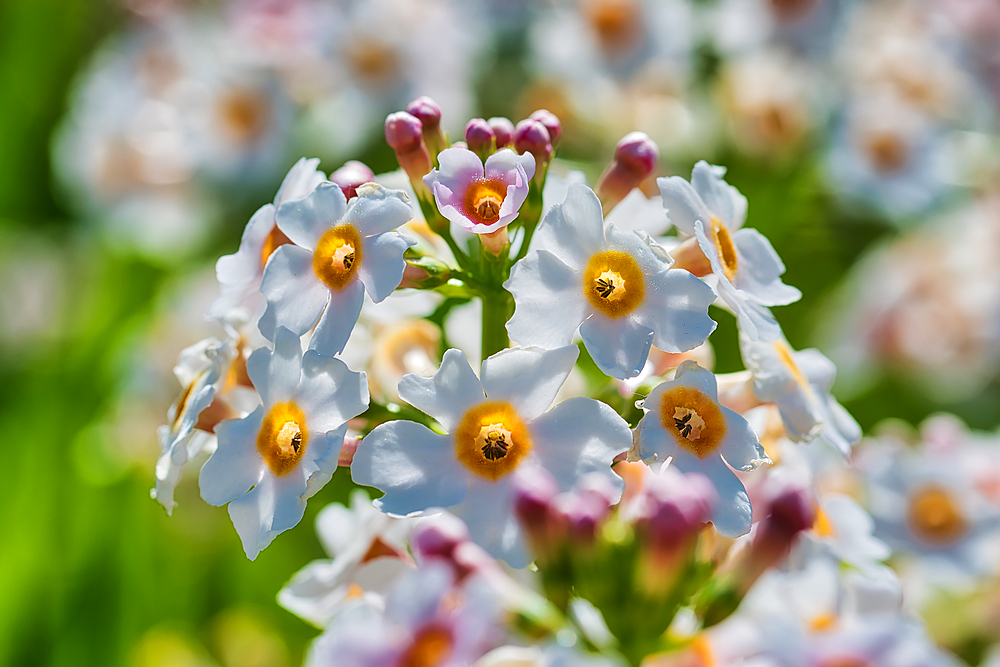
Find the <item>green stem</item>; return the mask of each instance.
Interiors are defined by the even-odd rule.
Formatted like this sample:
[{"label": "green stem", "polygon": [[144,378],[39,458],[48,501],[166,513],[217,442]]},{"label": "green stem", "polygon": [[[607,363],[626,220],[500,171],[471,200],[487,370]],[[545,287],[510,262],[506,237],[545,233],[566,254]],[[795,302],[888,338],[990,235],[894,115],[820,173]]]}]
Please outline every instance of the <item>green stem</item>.
[{"label": "green stem", "polygon": [[482,323],[481,356],[485,359],[508,347],[509,341],[506,326],[508,315],[510,296],[506,290],[499,288],[483,294],[482,299]]}]

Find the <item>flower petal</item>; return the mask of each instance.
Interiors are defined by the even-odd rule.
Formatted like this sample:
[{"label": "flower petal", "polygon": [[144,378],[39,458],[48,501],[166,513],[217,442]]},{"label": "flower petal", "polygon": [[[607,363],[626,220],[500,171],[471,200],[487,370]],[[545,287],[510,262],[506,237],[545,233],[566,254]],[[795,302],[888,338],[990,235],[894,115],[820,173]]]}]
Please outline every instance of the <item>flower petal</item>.
[{"label": "flower petal", "polygon": [[515,312],[506,325],[511,338],[521,345],[536,345],[550,349],[570,344],[574,333],[590,312],[591,308],[582,292],[582,280],[580,272],[569,267],[548,251],[533,251],[513,266],[509,280],[503,284],[514,296]]},{"label": "flower petal", "polygon": [[309,347],[326,356],[333,356],[342,352],[359,317],[364,301],[364,287],[360,280],[355,279],[339,290],[331,290],[329,303],[313,334]]},{"label": "flower petal", "polygon": [[709,165],[706,161],[699,161],[693,168],[691,183],[693,187],[710,212],[716,216],[730,230],[734,230],[735,209],[732,192],[737,192],[722,180],[726,170],[722,167]]},{"label": "flower petal", "polygon": [[295,244],[310,251],[314,250],[323,234],[342,220],[347,209],[347,203],[344,193],[338,185],[327,182],[318,185],[310,195],[301,200],[287,201],[278,208],[276,223],[280,230]]},{"label": "flower petal", "polygon": [[694,222],[699,219],[707,223],[710,219],[711,214],[704,202],[689,182],[678,175],[666,178],[658,178],[657,183],[660,189],[664,208],[668,218],[676,227],[687,234],[694,235]]},{"label": "flower petal", "polygon": [[417,242],[397,232],[387,232],[362,239],[362,259],[357,274],[373,302],[379,303],[389,296],[400,284],[406,264],[402,253]]},{"label": "flower petal", "polygon": [[653,338],[653,331],[628,316],[612,319],[600,313],[595,313],[580,326],[580,333],[588,351],[601,371],[613,378],[624,379],[638,375],[646,362]]},{"label": "flower petal", "polygon": [[260,289],[267,300],[267,309],[258,324],[261,334],[273,341],[276,327],[285,327],[300,336],[310,330],[320,317],[329,299],[330,290],[321,282],[314,272],[312,251],[286,244],[279,247],[271,256],[265,269]]},{"label": "flower petal", "polygon": [[263,244],[273,228],[276,209],[273,205],[267,204],[258,209],[251,218],[244,230],[238,251],[234,254],[220,257],[216,264],[216,274],[222,293],[212,304],[207,314],[209,318],[216,319],[224,317],[245,299],[250,297],[259,286],[258,280],[262,272],[261,255]]},{"label": "flower petal", "polygon": [[458,349],[449,349],[445,353],[438,371],[432,378],[425,378],[415,374],[408,374],[403,377],[398,386],[398,392],[401,399],[434,418],[448,431],[454,430],[468,409],[483,402],[486,398],[481,383],[472,370],[464,354]]},{"label": "flower petal", "polygon": [[529,425],[533,441],[533,451],[541,463],[555,478],[563,491],[569,491],[581,476],[593,472],[605,473],[608,480],[618,489],[623,489],[622,479],[610,469],[615,456],[628,450],[632,443],[632,434],[628,425],[614,409],[602,402],[584,397],[573,397],[559,404]]},{"label": "flower petal", "polygon": [[504,561],[514,568],[522,568],[527,566],[531,560],[525,549],[519,525],[513,510],[513,486],[508,478],[493,482],[473,477],[469,481],[469,489],[465,501],[450,510],[467,524],[471,539],[496,558]]},{"label": "flower petal", "polygon": [[254,560],[262,549],[267,547],[278,534],[295,526],[300,522],[304,513],[306,502],[301,496],[306,490],[301,478],[293,474],[278,477],[265,473],[258,484],[248,493],[230,503],[229,514],[240,537],[246,554],[250,560]]},{"label": "flower petal", "polygon": [[526,177],[525,185],[534,176],[536,166],[534,157],[529,151],[521,155],[510,149],[501,149],[487,158],[484,167],[485,179],[500,179],[509,185],[515,185],[514,178],[520,166]]},{"label": "flower petal", "polygon": [[798,289],[784,284],[779,277],[785,272],[785,267],[767,239],[756,230],[747,228],[733,233],[733,242],[740,257],[739,268],[735,277],[735,286],[744,291],[760,304],[767,306],[787,305],[801,299],[801,293]]},{"label": "flower petal", "polygon": [[358,196],[351,200],[344,215],[344,222],[351,224],[359,231],[362,237],[378,235],[394,230],[411,220],[414,216],[413,208],[410,204],[408,195],[402,190],[391,190],[373,183],[358,188]]},{"label": "flower petal", "polygon": [[404,515],[433,508],[449,508],[461,503],[466,497],[469,475],[455,459],[454,443],[451,437],[436,434],[419,423],[400,420],[381,424],[360,442],[351,467],[352,477],[355,483],[375,487],[386,493],[383,497],[374,501],[375,506],[387,513]]},{"label": "flower petal", "polygon": [[246,494],[263,477],[265,464],[257,450],[257,439],[264,416],[264,407],[259,407],[244,419],[223,421],[215,428],[219,446],[202,467],[199,477],[199,485],[202,498],[211,505],[220,506]]},{"label": "flower petal", "polygon": [[717,455],[700,459],[689,453],[679,450],[674,457],[672,465],[682,472],[695,472],[703,474],[712,482],[718,494],[718,501],[713,509],[712,521],[720,535],[733,538],[749,533],[752,523],[752,509],[748,495],[743,484],[733,471]]},{"label": "flower petal", "polygon": [[541,415],[548,409],[560,388],[572,370],[579,354],[579,348],[573,344],[549,351],[539,347],[504,349],[482,362],[480,381],[488,399],[508,401],[513,405],[522,419],[529,422]]},{"label": "flower petal", "polygon": [[601,250],[605,246],[604,231],[604,220],[600,202],[593,190],[583,184],[570,184],[564,203],[553,207],[538,226],[532,244],[533,249],[547,250],[573,269],[583,269],[593,254]]},{"label": "flower petal", "polygon": [[295,400],[305,414],[310,429],[321,432],[333,430],[362,413],[369,407],[369,394],[366,374],[351,371],[345,363],[339,359],[322,356],[313,350],[308,350],[302,358],[302,375]]},{"label": "flower petal", "polygon": [[771,462],[760,443],[758,437],[749,424],[741,415],[723,406],[719,406],[726,421],[726,434],[720,446],[720,452],[728,464],[732,467],[742,471],[748,471],[753,470],[763,464]]},{"label": "flower petal", "polygon": [[302,157],[293,166],[286,175],[281,184],[275,197],[274,205],[279,206],[284,202],[302,199],[308,196],[318,185],[326,180],[325,174],[317,169],[320,163],[320,158],[306,158]]},{"label": "flower petal", "polygon": [[270,407],[277,403],[291,399],[297,393],[301,374],[301,343],[299,337],[280,326],[275,335],[275,348],[273,352],[265,348],[259,348],[253,352],[247,362],[247,372],[256,389],[260,395],[265,406]]},{"label": "flower petal", "polygon": [[708,307],[716,298],[715,292],[704,282],[686,271],[678,269],[671,269],[654,274],[646,275],[646,298],[632,316],[637,322],[653,330],[653,344],[663,351],[675,353],[688,351],[702,344],[716,328],[716,322],[708,316]]}]

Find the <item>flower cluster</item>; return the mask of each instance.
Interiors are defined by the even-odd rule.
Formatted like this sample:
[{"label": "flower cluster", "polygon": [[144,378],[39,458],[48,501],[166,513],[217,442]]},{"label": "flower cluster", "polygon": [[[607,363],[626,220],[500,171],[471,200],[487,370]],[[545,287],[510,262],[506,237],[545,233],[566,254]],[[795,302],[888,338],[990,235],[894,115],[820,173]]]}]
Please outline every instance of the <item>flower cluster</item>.
[{"label": "flower cluster", "polygon": [[[325,176],[314,159],[296,163],[275,199],[251,217],[238,251],[216,265],[222,294],[208,312],[227,333],[184,350],[176,372],[184,388],[162,431],[155,498],[171,511],[174,489],[188,460],[209,454],[199,474],[200,495],[213,506],[225,504],[250,560],[303,518],[307,502],[344,466],[355,484],[382,492],[375,500],[356,490],[350,509],[332,504],[317,515],[317,530],[330,558],[307,564],[278,595],[281,605],[324,630],[307,657],[308,665],[525,665],[714,664],[898,664],[899,656],[920,656],[923,665],[951,664],[899,605],[900,582],[882,562],[904,538],[903,524],[944,555],[971,559],[966,549],[939,547],[991,532],[993,512],[964,513],[952,496],[961,486],[950,477],[910,490],[915,475],[876,460],[865,468],[871,488],[911,497],[910,513],[872,516],[848,495],[828,492],[831,465],[843,469],[862,433],[831,393],[835,367],[819,350],[793,350],[770,308],[797,301],[800,291],[781,282],[785,266],[763,234],[745,226],[749,205],[719,167],[698,161],[690,178],[658,177],[658,146],[643,133],[626,134],[594,188],[548,173],[563,134],[559,119],[543,109],[516,124],[505,118],[471,119],[460,142],[441,132],[441,110],[427,97],[386,118],[384,130],[402,171],[378,176],[356,162]],[[711,369],[712,305],[734,314],[745,372],[716,375]],[[638,187],[659,187],[660,202],[650,201]],[[654,223],[625,225],[635,211]]]}]

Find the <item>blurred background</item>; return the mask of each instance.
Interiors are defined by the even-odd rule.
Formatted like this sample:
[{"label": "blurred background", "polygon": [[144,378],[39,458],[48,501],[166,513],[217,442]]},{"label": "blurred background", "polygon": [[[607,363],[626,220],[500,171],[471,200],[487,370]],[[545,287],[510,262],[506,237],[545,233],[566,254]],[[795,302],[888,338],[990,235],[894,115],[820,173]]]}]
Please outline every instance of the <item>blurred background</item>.
[{"label": "blurred background", "polygon": [[[244,226],[255,209],[272,199],[286,170],[301,156],[320,157],[326,173],[354,158],[380,173],[397,168],[382,135],[383,119],[420,94],[438,102],[453,140],[471,116],[520,118],[546,107],[564,122],[555,173],[580,170],[594,183],[624,133],[641,129],[661,147],[660,175],[687,175],[698,158],[728,167],[727,180],[750,199],[748,222],[768,237],[788,268],[783,280],[803,291],[802,301],[775,312],[794,348],[817,346],[839,364],[835,393],[869,434],[890,417],[896,430],[911,428],[938,410],[952,412],[974,429],[996,430],[1000,419],[1000,8],[996,0],[228,0],[4,0],[0,10],[0,432],[4,463],[0,499],[6,521],[0,540],[0,665],[296,666],[315,630],[277,606],[274,595],[293,573],[323,552],[309,525],[324,503],[348,498],[350,476],[340,474],[310,503],[303,526],[281,537],[254,562],[247,562],[225,511],[199,501],[195,475],[188,474],[177,490],[179,508],[170,519],[149,494],[159,448],[155,433],[180,389],[171,371],[180,349],[216,332],[201,316],[217,294],[213,263],[236,249]],[[716,372],[741,370],[734,319],[716,311]]]}]

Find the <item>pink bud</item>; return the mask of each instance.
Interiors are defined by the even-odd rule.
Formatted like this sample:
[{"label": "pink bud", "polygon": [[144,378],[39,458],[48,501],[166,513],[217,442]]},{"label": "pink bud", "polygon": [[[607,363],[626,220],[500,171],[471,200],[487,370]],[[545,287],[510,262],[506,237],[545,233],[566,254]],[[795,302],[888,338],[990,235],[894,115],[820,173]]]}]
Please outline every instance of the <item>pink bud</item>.
[{"label": "pink bud", "polygon": [[682,546],[697,534],[709,519],[717,499],[717,494],[711,482],[701,474],[693,473],[682,474],[668,466],[658,474],[648,474],[644,489],[630,509],[636,520],[637,528],[656,550],[674,549]]},{"label": "pink bud", "polygon": [[513,142],[515,130],[514,124],[508,119],[504,117],[494,117],[487,120],[496,138],[496,146],[498,150],[505,147],[510,146]]},{"label": "pink bud", "polygon": [[418,149],[422,143],[422,123],[419,119],[407,112],[394,112],[387,117],[385,123],[385,134],[387,143],[398,153],[409,153]]},{"label": "pink bud", "polygon": [[441,110],[435,102],[430,98],[426,96],[421,96],[409,103],[406,107],[407,112],[421,121],[424,131],[436,131],[440,124],[442,114]]},{"label": "pink bud", "polygon": [[803,488],[787,487],[774,496],[769,505],[767,516],[759,522],[747,559],[739,572],[739,579],[743,590],[747,590],[766,568],[777,564],[787,556],[795,537],[801,532],[813,526],[815,522],[815,510],[811,492]]},{"label": "pink bud", "polygon": [[635,187],[652,174],[655,169],[659,155],[658,146],[643,132],[632,132],[624,137],[617,145],[614,159],[605,170],[598,182],[595,190],[601,200],[605,214],[618,203]]},{"label": "pink bud", "polygon": [[349,200],[357,195],[356,191],[359,186],[374,180],[374,173],[368,166],[361,162],[352,160],[347,162],[340,168],[331,174],[329,180],[341,187],[347,199]]},{"label": "pink bud", "polygon": [[517,124],[514,135],[514,145],[517,152],[521,154],[528,152],[532,153],[536,161],[536,174],[545,172],[540,166],[549,163],[554,153],[549,132],[542,123],[527,118]]},{"label": "pink bud", "polygon": [[494,137],[494,133],[488,122],[483,119],[478,118],[474,118],[467,123],[465,130],[465,138],[468,148],[483,158],[489,154],[492,149]]},{"label": "pink bud", "polygon": [[564,530],[560,525],[557,514],[553,507],[553,502],[559,491],[556,481],[548,472],[541,468],[529,467],[520,470],[514,480],[514,512],[526,535],[538,560],[545,560],[554,553],[556,547],[564,537]]},{"label": "pink bud", "polygon": [[433,557],[451,558],[452,553],[457,546],[469,539],[469,534],[466,526],[461,520],[451,514],[443,513],[420,521],[415,528],[411,537],[411,544],[417,554],[424,558]]},{"label": "pink bud", "polygon": [[537,121],[543,124],[549,132],[551,142],[553,146],[557,145],[561,136],[562,131],[560,119],[549,111],[545,109],[541,109],[532,113],[529,118]]}]

